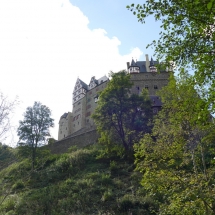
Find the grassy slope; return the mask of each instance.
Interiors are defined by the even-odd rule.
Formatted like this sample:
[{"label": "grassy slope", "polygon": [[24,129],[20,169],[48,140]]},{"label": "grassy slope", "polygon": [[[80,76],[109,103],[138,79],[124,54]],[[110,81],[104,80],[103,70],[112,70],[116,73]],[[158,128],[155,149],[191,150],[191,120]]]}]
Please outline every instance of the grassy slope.
[{"label": "grassy slope", "polygon": [[[48,154],[39,160],[37,170],[32,173],[30,161],[27,159],[12,164],[8,167],[0,171],[0,214],[5,215],[23,214],[32,215],[62,215],[66,214],[70,215],[75,214],[100,214],[104,215],[117,214],[156,214],[152,212],[156,207],[151,199],[145,197],[144,189],[139,185],[140,177],[139,173],[134,171],[134,166],[132,161],[115,157],[104,159],[97,159],[99,151],[97,145],[93,145],[82,149],[77,149],[69,150],[72,152],[59,155],[54,155]],[[1,203],[4,198],[6,199]]]}]

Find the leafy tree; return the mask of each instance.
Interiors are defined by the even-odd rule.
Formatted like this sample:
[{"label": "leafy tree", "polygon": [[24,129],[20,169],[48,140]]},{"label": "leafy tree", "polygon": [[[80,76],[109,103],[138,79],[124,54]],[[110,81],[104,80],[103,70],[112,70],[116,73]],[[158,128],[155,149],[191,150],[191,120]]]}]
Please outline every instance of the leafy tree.
[{"label": "leafy tree", "polygon": [[49,128],[54,126],[53,120],[51,117],[51,112],[49,108],[39,102],[35,102],[33,106],[34,107],[28,107],[25,113],[24,114],[24,120],[19,122],[20,124],[18,128],[18,132],[19,140],[20,145],[25,145],[30,147],[31,151],[32,165],[32,169],[34,169],[36,156],[37,147],[45,143],[46,139],[46,137],[50,136],[49,132]]},{"label": "leafy tree", "polygon": [[149,196],[153,197],[160,205],[159,214],[215,214],[215,200],[214,202],[215,192],[214,185],[215,181],[214,177],[215,151],[214,143],[215,139],[215,127],[214,122],[208,110],[204,110],[205,104],[205,100],[200,97],[193,85],[193,78],[188,76],[188,74],[184,74],[179,78],[175,80],[173,76],[168,85],[160,91],[160,95],[164,104],[154,121],[154,126],[151,134],[146,134],[140,142],[135,145],[135,160],[138,170],[143,173],[142,184],[147,191]]},{"label": "leafy tree", "polygon": [[130,75],[125,72],[127,71],[121,71],[117,73],[111,73],[112,78],[105,89],[100,94],[97,108],[93,117],[98,130],[101,136],[100,141],[108,144],[116,143],[119,145],[123,146],[125,150],[130,151],[133,147],[133,143],[139,140],[139,137],[146,132],[149,132],[150,128],[148,125],[148,123],[152,116],[151,102],[145,91],[140,95],[131,94],[130,89],[133,85],[130,79]]},{"label": "leafy tree", "polygon": [[205,95],[208,99],[211,108],[215,111],[215,93],[214,89],[215,85],[215,64],[214,60],[215,50],[215,1],[213,0],[168,0],[146,0],[144,4],[140,4],[127,6],[137,17],[140,22],[145,23],[147,16],[154,16],[155,20],[161,21],[161,26],[160,38],[156,41],[154,40],[150,45],[154,45],[158,59],[164,59],[168,62],[175,62],[178,69],[190,68],[190,71],[193,71],[196,83],[202,86],[207,85],[208,92]]}]

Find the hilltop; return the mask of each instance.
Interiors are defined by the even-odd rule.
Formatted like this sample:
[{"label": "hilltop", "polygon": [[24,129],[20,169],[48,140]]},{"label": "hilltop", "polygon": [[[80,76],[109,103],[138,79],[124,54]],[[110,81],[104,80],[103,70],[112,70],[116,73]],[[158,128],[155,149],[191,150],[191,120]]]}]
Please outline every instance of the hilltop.
[{"label": "hilltop", "polygon": [[26,215],[36,214],[46,215],[81,214],[155,214],[156,208],[156,204],[149,198],[145,194],[144,188],[139,184],[141,176],[138,172],[134,171],[135,167],[133,163],[133,158],[127,157],[121,157],[113,154],[108,157],[103,156],[101,146],[95,144],[79,149],[73,146],[69,149],[67,153],[61,154],[52,154],[47,150],[40,149],[41,156],[37,162],[37,166],[35,171],[31,172],[31,161],[27,158],[21,158],[1,170],[0,175],[0,191],[1,195],[0,206],[0,214],[5,215],[19,214]]}]

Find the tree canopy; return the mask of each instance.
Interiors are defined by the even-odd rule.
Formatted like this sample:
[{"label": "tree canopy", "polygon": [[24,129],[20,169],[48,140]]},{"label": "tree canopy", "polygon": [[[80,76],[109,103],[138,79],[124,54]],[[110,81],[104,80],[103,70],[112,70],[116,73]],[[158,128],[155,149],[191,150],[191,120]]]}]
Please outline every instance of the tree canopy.
[{"label": "tree canopy", "polygon": [[28,107],[25,113],[24,114],[24,120],[19,122],[20,124],[18,128],[19,144],[19,145],[23,146],[25,145],[30,147],[31,148],[32,160],[32,169],[34,169],[36,154],[37,147],[45,143],[46,139],[46,137],[50,137],[49,128],[54,126],[53,120],[51,117],[51,112],[49,108],[39,102],[35,102],[33,106],[34,107]]},{"label": "tree canopy", "polygon": [[187,73],[177,78],[172,77],[168,86],[164,87],[159,93],[164,103],[162,109],[158,114],[154,120],[153,128],[151,134],[147,134],[141,139],[140,143],[135,145],[135,160],[138,170],[143,173],[142,184],[147,191],[148,195],[155,199],[159,205],[159,214],[214,214],[215,210],[215,206],[214,197],[215,193],[214,184],[214,159],[215,155],[214,144],[214,135],[215,125],[209,111],[203,109],[205,101],[199,97],[197,92],[192,84],[193,80]]},{"label": "tree canopy", "polygon": [[151,45],[155,47],[155,52],[158,58],[167,62],[174,62],[179,70],[187,69],[194,72],[195,82],[202,86],[207,84],[207,94],[204,96],[208,98],[208,106],[215,111],[215,93],[214,89],[215,85],[215,64],[214,60],[215,52],[215,2],[214,0],[169,0],[146,0],[144,4],[140,4],[127,6],[137,17],[140,22],[145,23],[147,16],[154,16],[156,21],[161,21],[161,26],[160,38],[156,41],[152,41]]},{"label": "tree canopy", "polygon": [[100,94],[97,108],[93,117],[98,130],[101,135],[100,141],[107,142],[113,142],[123,146],[127,150],[132,150],[134,141],[138,141],[141,135],[150,130],[150,126],[147,125],[152,116],[151,102],[149,97],[145,91],[140,95],[131,94],[130,89],[133,84],[130,80],[130,75],[125,72],[127,71],[121,71],[117,73],[111,73],[112,78],[105,89]]}]

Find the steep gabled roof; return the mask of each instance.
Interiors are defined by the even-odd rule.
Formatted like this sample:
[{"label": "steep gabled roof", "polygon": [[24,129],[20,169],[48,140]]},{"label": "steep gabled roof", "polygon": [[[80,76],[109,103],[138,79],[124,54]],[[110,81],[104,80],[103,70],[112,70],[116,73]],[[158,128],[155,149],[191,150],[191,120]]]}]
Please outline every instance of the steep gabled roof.
[{"label": "steep gabled roof", "polygon": [[88,90],[88,85],[80,79],[78,78],[82,87],[83,88],[87,90]]},{"label": "steep gabled roof", "polygon": [[150,67],[154,66],[154,62],[152,56],[150,62]]},{"label": "steep gabled roof", "polygon": [[108,80],[109,80],[107,76],[105,74],[104,76],[100,78],[96,81],[98,81],[98,84],[100,84]]}]

